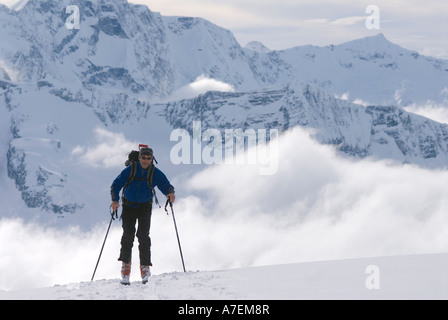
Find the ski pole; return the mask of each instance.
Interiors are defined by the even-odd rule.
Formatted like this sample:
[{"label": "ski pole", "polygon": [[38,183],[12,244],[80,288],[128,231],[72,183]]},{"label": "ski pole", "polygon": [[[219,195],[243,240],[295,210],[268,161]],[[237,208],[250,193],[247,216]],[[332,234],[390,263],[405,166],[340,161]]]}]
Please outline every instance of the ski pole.
[{"label": "ski pole", "polygon": [[95,269],[92,276],[91,281],[93,281],[98,266],[100,261],[105,244],[111,227],[112,222],[113,222],[114,219],[115,221],[114,214],[116,218],[118,218],[118,214],[117,211],[113,211],[115,212],[111,212],[111,218],[106,234],[102,247],[100,253],[98,260],[96,264]]},{"label": "ski pole", "polygon": [[167,214],[169,216],[167,208],[168,204],[170,204],[172,215],[176,233],[178,244],[182,262],[184,272],[186,272],[186,270],[183,256],[180,241],[177,226],[173,209],[173,205],[170,200],[168,198],[165,206],[165,210]]}]

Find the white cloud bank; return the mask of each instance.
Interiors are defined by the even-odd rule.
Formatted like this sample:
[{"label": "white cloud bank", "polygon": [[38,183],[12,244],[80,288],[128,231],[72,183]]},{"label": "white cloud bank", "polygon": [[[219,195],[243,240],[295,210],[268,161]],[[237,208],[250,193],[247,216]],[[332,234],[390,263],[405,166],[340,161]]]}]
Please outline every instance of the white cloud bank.
[{"label": "white cloud bank", "polygon": [[238,242],[257,244],[258,249],[241,259],[240,264],[248,263],[247,258],[252,255],[254,264],[265,264],[366,256],[448,251],[447,211],[448,205],[445,189],[448,172],[423,170],[412,166],[390,165],[384,162],[352,162],[335,156],[329,148],[310,141],[302,130],[295,129],[279,141],[279,167],[277,175],[263,178],[247,167],[218,167],[207,170],[196,176],[192,182],[194,187],[211,192],[210,211],[221,217],[223,224],[233,220],[232,237],[241,234],[239,241],[235,241],[235,251],[238,252]]},{"label": "white cloud bank", "polygon": [[[243,165],[225,165],[209,167],[185,182],[192,191],[190,195],[180,193],[174,207],[187,270],[215,270],[248,266],[292,263],[296,262],[393,255],[448,252],[448,199],[446,193],[447,171],[426,170],[407,165],[403,166],[371,161],[354,162],[338,157],[331,148],[314,143],[302,129],[295,129],[278,139],[279,165],[277,175],[261,177],[257,166]],[[48,229],[18,220],[2,219],[0,225],[0,290],[84,281],[90,281],[108,223],[87,232],[74,228],[62,230]],[[153,211],[152,231],[154,274],[182,270],[172,219],[159,209]],[[114,223],[95,279],[118,278],[120,265],[117,261],[121,232],[119,223]],[[138,271],[136,266],[132,280],[138,280]],[[139,256],[134,245],[134,260]]]},{"label": "white cloud bank", "polygon": [[448,100],[443,104],[439,104],[431,102],[427,102],[426,104],[422,105],[414,105],[408,106],[404,108],[406,111],[421,115],[441,123],[448,123]]}]

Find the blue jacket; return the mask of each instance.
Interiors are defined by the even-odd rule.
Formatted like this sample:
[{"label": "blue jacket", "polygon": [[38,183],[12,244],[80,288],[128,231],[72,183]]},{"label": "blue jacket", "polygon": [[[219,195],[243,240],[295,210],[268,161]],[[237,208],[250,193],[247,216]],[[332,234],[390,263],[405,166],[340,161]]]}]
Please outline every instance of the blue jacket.
[{"label": "blue jacket", "polygon": [[[137,163],[137,168],[135,178],[124,191],[124,196],[129,202],[145,204],[153,199],[153,195],[147,183],[147,178],[148,170],[143,170],[140,163]],[[174,192],[174,188],[162,171],[155,167],[152,180],[152,185],[153,189],[157,186],[160,191],[165,195],[167,195]],[[111,195],[112,201],[119,201],[119,194],[121,190],[127,183],[131,170],[131,166],[127,166],[116,178],[111,185]]]}]

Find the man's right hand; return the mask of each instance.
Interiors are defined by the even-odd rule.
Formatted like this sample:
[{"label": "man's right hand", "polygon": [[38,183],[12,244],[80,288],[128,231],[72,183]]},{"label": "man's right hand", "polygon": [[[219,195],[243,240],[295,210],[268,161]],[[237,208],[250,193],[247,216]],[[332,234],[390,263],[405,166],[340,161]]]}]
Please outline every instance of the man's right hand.
[{"label": "man's right hand", "polygon": [[119,202],[115,201],[113,201],[111,205],[111,209],[112,208],[114,212],[116,212],[120,206]]}]

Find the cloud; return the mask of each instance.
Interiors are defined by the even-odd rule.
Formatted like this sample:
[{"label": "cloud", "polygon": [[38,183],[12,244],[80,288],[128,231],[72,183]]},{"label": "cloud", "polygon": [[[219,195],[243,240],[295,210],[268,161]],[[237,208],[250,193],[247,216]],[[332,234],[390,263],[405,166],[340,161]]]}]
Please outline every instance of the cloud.
[{"label": "cloud", "polygon": [[119,167],[123,167],[126,155],[138,145],[138,143],[129,141],[125,138],[124,133],[115,133],[99,127],[94,130],[94,143],[89,146],[76,146],[72,151],[72,156],[79,161],[93,167],[103,167],[108,168]]},{"label": "cloud", "polygon": [[88,262],[94,260],[94,248],[100,241],[99,232],[84,233],[76,228],[69,228],[64,230],[46,229],[33,223],[26,223],[18,219],[1,219],[0,224],[0,251],[2,258],[0,262],[0,290],[21,289],[33,287],[47,286],[52,284],[65,283],[72,281],[79,281],[87,266]]},{"label": "cloud", "polygon": [[[208,194],[205,199],[211,213],[218,221],[211,237],[203,240],[202,248],[207,246],[213,237],[222,238],[231,248],[226,249],[232,253],[232,261],[235,265],[256,264],[256,265],[383,255],[391,255],[438,252],[448,250],[448,232],[445,227],[448,219],[445,214],[448,204],[445,200],[444,187],[448,172],[425,170],[412,166],[370,161],[354,162],[338,157],[331,148],[318,145],[310,140],[307,133],[299,129],[295,129],[279,140],[279,170],[276,176],[262,177],[248,167],[233,167],[219,166],[205,170],[194,177],[191,182],[191,187]],[[239,244],[246,246],[247,252],[240,251]]]},{"label": "cloud", "polygon": [[201,75],[193,82],[187,85],[176,90],[170,97],[164,100],[175,100],[188,99],[196,97],[201,94],[203,94],[209,91],[232,92],[236,91],[232,85],[231,85],[215,79],[208,78],[204,75]]},{"label": "cloud", "polygon": [[336,25],[342,25],[340,26],[349,25],[353,25],[359,22],[363,22],[366,21],[366,16],[355,16],[351,17],[348,17],[337,19],[331,22],[331,24]]},{"label": "cloud", "polygon": [[448,110],[446,106],[448,104],[448,100],[446,104],[439,104],[431,102],[427,102],[427,103],[423,105],[418,105],[414,104],[404,108],[406,111],[414,113],[431,119],[438,122],[443,123],[448,123]]}]

